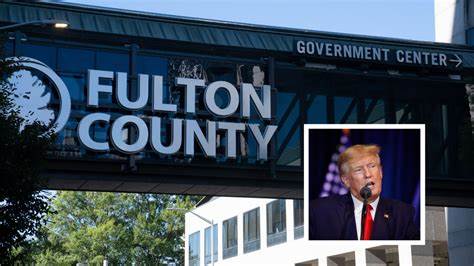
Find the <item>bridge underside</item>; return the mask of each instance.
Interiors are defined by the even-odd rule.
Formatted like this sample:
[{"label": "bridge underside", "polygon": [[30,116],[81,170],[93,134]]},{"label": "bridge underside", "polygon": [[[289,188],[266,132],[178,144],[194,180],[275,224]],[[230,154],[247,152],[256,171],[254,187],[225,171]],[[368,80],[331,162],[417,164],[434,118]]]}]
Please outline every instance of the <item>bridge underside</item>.
[{"label": "bridge underside", "polygon": [[228,166],[221,167],[200,165],[185,166],[146,164],[137,164],[135,171],[127,170],[126,164],[119,165],[115,162],[85,161],[62,161],[58,162],[50,161],[47,170],[43,174],[48,180],[47,188],[57,190],[74,190],[120,192],[178,194],[253,197],[286,198],[303,198],[302,172],[293,170],[279,171],[278,178],[272,177],[269,170],[264,168],[236,167],[230,171]]}]

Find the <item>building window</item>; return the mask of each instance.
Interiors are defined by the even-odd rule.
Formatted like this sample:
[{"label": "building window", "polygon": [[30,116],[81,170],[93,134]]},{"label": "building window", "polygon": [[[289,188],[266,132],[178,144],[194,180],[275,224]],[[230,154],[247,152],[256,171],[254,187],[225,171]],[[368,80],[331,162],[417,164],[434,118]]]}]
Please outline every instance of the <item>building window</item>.
[{"label": "building window", "polygon": [[[57,59],[58,63],[58,68],[63,72],[69,72],[82,73],[87,72],[87,69],[94,69],[95,51],[87,49],[82,49],[61,47],[57,49],[58,57]],[[71,90],[69,86],[68,85],[68,89]]]},{"label": "building window", "polygon": [[300,166],[301,164],[300,152],[301,144],[300,131],[302,130],[297,125],[301,115],[300,101],[299,96],[296,92],[285,92],[279,91],[277,94],[277,106],[276,117],[280,118],[282,117],[286,117],[286,119],[278,129],[276,141],[277,143],[277,151],[276,155],[277,165],[296,166]]},{"label": "building window", "polygon": [[86,97],[86,95],[85,82],[83,78],[75,76],[65,75],[61,75],[62,79],[66,85],[69,91],[71,99],[73,102],[77,102],[81,103],[85,101]]},{"label": "building window", "polygon": [[210,225],[209,227],[205,229],[205,263],[206,265],[211,263],[211,238],[212,236],[213,256],[213,261],[216,262],[218,257],[218,253],[217,249],[218,245],[217,240],[218,242],[218,233],[217,224],[213,225],[213,231],[211,235],[211,229]]},{"label": "building window", "polygon": [[267,246],[272,246],[281,243],[286,242],[286,215],[285,200],[279,199],[281,200],[276,200],[267,204]]},{"label": "building window", "polygon": [[293,201],[294,217],[294,239],[298,239],[303,237],[304,235],[304,209],[303,200],[295,200]]},{"label": "building window", "polygon": [[199,256],[200,252],[200,232],[198,231],[189,236],[189,265],[192,266],[199,266],[200,264],[200,260]]},{"label": "building window", "polygon": [[260,221],[259,208],[257,208],[247,212],[243,214],[244,234],[244,253],[251,252],[260,249]]},{"label": "building window", "polygon": [[223,222],[223,259],[229,258],[237,255],[237,217],[233,217]]}]

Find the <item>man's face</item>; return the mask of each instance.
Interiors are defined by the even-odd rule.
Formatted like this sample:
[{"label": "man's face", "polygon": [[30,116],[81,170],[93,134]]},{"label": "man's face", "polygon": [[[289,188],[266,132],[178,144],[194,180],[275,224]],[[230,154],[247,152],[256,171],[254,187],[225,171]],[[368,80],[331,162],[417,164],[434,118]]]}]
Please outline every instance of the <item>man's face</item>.
[{"label": "man's face", "polygon": [[382,168],[379,161],[378,157],[374,155],[366,155],[352,160],[347,163],[348,167],[348,171],[341,176],[343,182],[353,195],[360,200],[363,201],[363,199],[360,195],[361,188],[368,184],[370,189],[371,189],[372,195],[369,199],[370,203],[380,195],[382,186]]}]

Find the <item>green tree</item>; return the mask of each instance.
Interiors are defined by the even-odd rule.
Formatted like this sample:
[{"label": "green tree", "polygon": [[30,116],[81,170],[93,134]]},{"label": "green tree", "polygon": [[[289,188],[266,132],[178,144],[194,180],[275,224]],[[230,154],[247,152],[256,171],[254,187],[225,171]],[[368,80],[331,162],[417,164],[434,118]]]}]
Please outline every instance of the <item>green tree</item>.
[{"label": "green tree", "polygon": [[196,204],[198,197],[143,194],[79,192],[59,192],[51,207],[53,211],[48,217],[49,222],[44,229],[44,237],[38,239],[36,253],[33,257],[38,264],[73,264],[79,262],[93,264],[101,263],[105,258],[112,264],[126,264],[137,263],[143,265],[157,265],[172,261],[183,265],[183,241],[181,237],[184,232],[184,216],[182,212],[168,210],[169,207],[190,208]]},{"label": "green tree", "polygon": [[23,127],[24,119],[18,115],[10,96],[12,92],[6,79],[18,68],[13,62],[6,60],[3,55],[3,45],[5,41],[5,35],[0,40],[0,162],[0,264],[9,264],[16,260],[21,260],[25,253],[21,252],[28,239],[36,234],[42,223],[44,215],[48,208],[47,197],[41,190],[44,180],[38,176],[44,164],[44,159],[46,155],[47,149],[53,140],[51,134],[45,134],[46,127],[38,122]]}]

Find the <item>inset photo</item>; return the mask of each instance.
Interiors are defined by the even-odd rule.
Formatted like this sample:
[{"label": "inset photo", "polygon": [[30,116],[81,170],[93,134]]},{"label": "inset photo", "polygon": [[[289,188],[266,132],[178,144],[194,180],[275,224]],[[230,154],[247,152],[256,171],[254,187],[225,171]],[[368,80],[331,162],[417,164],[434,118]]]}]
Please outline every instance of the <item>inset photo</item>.
[{"label": "inset photo", "polygon": [[319,125],[305,125],[304,161],[305,219],[307,226],[305,234],[309,240],[319,240],[378,241],[377,244],[399,244],[403,243],[419,245],[425,243],[425,157],[425,126],[417,124],[404,125],[374,124],[339,124]]}]

